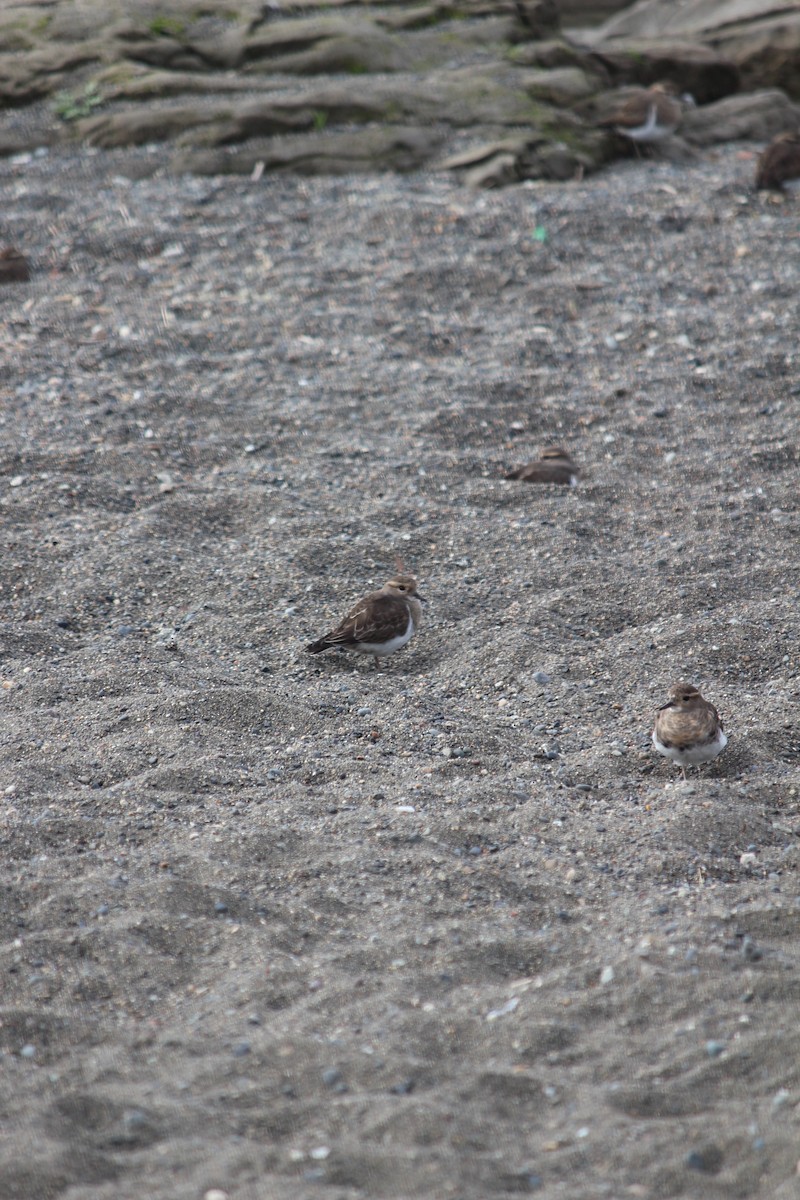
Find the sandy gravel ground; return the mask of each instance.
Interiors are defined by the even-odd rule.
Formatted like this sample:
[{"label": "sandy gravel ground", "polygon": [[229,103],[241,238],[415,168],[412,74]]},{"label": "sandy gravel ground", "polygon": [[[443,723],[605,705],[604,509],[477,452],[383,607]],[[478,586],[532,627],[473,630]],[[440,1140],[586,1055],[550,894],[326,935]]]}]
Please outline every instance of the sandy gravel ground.
[{"label": "sandy gravel ground", "polygon": [[[750,195],[754,148],[732,147],[687,166],[635,160],[581,183],[470,195],[448,177],[300,179],[129,178],[146,153],[57,155],[1,164],[0,234],[32,257],[33,281],[3,289],[0,511],[2,518],[2,973],[0,977],[0,1195],[7,1200],[319,1200],[686,1197],[796,1198],[800,1136],[797,641],[800,206]],[[378,673],[367,659],[302,653],[355,598],[392,575],[396,554],[418,574],[427,612],[420,634]],[[677,678],[693,681],[722,711],[731,742],[716,764],[691,773],[688,784],[648,746],[653,711]],[[567,445],[586,472],[575,490],[507,483],[501,476],[551,442]]]}]

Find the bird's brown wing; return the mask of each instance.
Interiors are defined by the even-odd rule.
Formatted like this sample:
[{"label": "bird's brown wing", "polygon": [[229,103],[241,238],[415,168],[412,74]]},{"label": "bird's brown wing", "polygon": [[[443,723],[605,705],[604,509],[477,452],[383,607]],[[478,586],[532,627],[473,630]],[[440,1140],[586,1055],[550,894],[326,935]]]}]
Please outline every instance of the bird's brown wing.
[{"label": "bird's brown wing", "polygon": [[532,482],[570,484],[573,476],[578,474],[577,468],[564,463],[559,463],[536,461],[525,465],[507,474],[504,478]]},{"label": "bird's brown wing", "polygon": [[658,735],[661,741],[675,746],[690,745],[712,737],[719,723],[718,713],[712,705],[705,703],[686,712],[669,706],[659,711],[657,726]]},{"label": "bird's brown wing", "polygon": [[407,604],[400,598],[387,595],[376,594],[366,597],[354,606],[338,626],[322,639],[330,645],[382,644],[404,633],[408,627],[409,611]]}]

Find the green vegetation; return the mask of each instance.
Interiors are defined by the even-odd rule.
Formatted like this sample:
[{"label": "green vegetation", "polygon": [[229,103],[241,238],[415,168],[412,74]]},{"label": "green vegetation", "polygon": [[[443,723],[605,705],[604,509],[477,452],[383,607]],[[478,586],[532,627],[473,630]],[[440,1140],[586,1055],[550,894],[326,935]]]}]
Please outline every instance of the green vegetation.
[{"label": "green vegetation", "polygon": [[150,21],[148,26],[149,32],[156,36],[166,36],[178,39],[184,35],[186,31],[186,26],[184,22],[178,18],[165,15],[158,15]]},{"label": "green vegetation", "polygon": [[92,111],[104,102],[104,98],[96,82],[88,82],[82,91],[77,92],[61,91],[56,94],[53,101],[53,112],[65,122],[73,121],[90,115]]},{"label": "green vegetation", "polygon": [[323,110],[316,110],[313,114],[313,127],[317,132],[324,130],[327,124],[328,118],[328,113]]}]

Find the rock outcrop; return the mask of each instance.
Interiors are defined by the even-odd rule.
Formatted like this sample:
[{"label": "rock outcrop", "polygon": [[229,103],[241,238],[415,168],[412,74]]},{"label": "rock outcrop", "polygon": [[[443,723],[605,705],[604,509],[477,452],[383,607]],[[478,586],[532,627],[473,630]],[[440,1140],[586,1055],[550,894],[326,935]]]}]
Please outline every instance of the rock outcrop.
[{"label": "rock outcrop", "polygon": [[665,40],[678,40],[709,48],[734,63],[740,73],[743,88],[779,87],[795,99],[800,99],[800,0],[718,0],[717,4],[704,0],[685,0],[680,5],[671,0],[641,0],[637,4],[613,16],[604,24],[586,35],[586,39],[601,53],[642,42],[655,47]]},{"label": "rock outcrop", "polygon": [[794,129],[795,107],[785,94],[800,91],[800,0],[772,9],[754,0],[691,1],[684,5],[649,0],[615,15],[596,30],[562,33],[556,0],[435,0],[419,5],[385,2],[361,6],[300,0],[289,10],[250,0],[233,7],[198,6],[193,0],[112,0],[101,6],[82,0],[33,0],[0,13],[0,107],[5,109],[0,156],[60,143],[81,143],[108,149],[160,145],[166,149],[151,164],[196,171],[284,170],[341,172],[410,169],[445,164],[478,187],[532,178],[567,179],[596,169],[627,149],[594,125],[614,89],[669,80],[700,105],[684,122],[681,135],[699,146],[730,137],[766,138],[782,128]]}]

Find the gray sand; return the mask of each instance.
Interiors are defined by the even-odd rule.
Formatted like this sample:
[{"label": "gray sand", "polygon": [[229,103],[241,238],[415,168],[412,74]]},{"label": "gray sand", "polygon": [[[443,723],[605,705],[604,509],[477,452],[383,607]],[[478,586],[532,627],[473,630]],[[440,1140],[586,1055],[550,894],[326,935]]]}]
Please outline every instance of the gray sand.
[{"label": "gray sand", "polygon": [[[690,167],[634,160],[582,183],[470,194],[448,177],[296,179],[125,178],[139,155],[76,154],[2,164],[2,240],[27,251],[36,269],[31,283],[2,289],[2,924],[0,1197],[25,1200],[236,1200],[549,1197],[795,1198],[800,1138],[797,591],[800,207],[750,195],[751,149],[733,146]],[[369,659],[302,653],[357,597],[391,576],[396,554],[417,574],[428,605],[420,634],[377,673]],[[653,711],[678,677],[696,684],[722,712],[731,741],[717,763],[681,776],[648,745]],[[567,446],[586,473],[576,490],[505,482],[501,475],[553,442]]]}]

